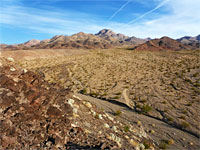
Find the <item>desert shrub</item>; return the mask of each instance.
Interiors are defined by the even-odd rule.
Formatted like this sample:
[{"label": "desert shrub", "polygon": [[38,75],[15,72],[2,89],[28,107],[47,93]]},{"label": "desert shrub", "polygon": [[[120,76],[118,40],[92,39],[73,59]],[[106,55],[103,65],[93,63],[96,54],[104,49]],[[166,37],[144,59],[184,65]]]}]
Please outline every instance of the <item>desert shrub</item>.
[{"label": "desert shrub", "polygon": [[94,93],[89,94],[92,95],[93,97],[97,97],[98,95],[99,94],[92,92]]},{"label": "desert shrub", "polygon": [[147,100],[142,100],[139,102],[143,103],[147,102]]},{"label": "desert shrub", "polygon": [[121,115],[123,113],[119,110],[117,110],[114,115],[117,116]]},{"label": "desert shrub", "polygon": [[80,91],[80,93],[85,94],[87,94],[87,90],[85,89],[84,89]]},{"label": "desert shrub", "polygon": [[121,92],[117,92],[117,93],[114,94],[116,95],[121,95]]},{"label": "desert shrub", "polygon": [[124,131],[127,132],[129,131],[129,126],[124,126]]},{"label": "desert shrub", "polygon": [[159,148],[162,149],[166,149],[167,147],[167,143],[166,142],[162,140],[159,144]]},{"label": "desert shrub", "polygon": [[187,111],[185,110],[183,110],[182,113],[187,114]]},{"label": "desert shrub", "polygon": [[200,82],[199,84],[198,82],[193,85],[196,87],[200,87]]},{"label": "desert shrub", "polygon": [[171,117],[167,117],[167,121],[173,121],[175,120]]},{"label": "desert shrub", "polygon": [[146,140],[144,140],[143,144],[145,147],[145,149],[149,149],[151,145],[150,142],[149,142]]},{"label": "desert shrub", "polygon": [[187,128],[191,125],[190,124],[184,121],[181,122],[181,127],[183,128]]},{"label": "desert shrub", "polygon": [[169,146],[170,145],[174,144],[174,140],[172,139],[168,139],[170,140],[166,140],[166,142]]},{"label": "desert shrub", "polygon": [[138,108],[142,108],[143,107],[139,104],[136,104],[137,109]]},{"label": "desert shrub", "polygon": [[193,77],[197,77],[199,73],[198,72],[194,74],[193,73]]},{"label": "desert shrub", "polygon": [[145,105],[142,107],[142,111],[143,113],[147,113],[151,111],[152,109],[152,107],[151,106],[147,104],[148,105]]},{"label": "desert shrub", "polygon": [[119,99],[121,97],[117,96],[114,96],[113,99]]},{"label": "desert shrub", "polygon": [[181,116],[178,118],[185,120],[185,116]]}]

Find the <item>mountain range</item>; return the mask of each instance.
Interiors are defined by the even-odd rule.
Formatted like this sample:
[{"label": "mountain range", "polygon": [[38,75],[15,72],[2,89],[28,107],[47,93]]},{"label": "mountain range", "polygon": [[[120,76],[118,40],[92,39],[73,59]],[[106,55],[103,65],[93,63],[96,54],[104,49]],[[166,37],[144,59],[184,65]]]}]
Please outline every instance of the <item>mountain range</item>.
[{"label": "mountain range", "polygon": [[144,39],[138,38],[133,36],[131,37],[118,33],[116,33],[108,29],[104,29],[95,34],[88,34],[81,32],[74,34],[70,36],[58,35],[55,36],[50,39],[42,40],[36,40],[34,39],[21,44],[8,45],[4,44],[0,44],[0,48],[4,50],[16,50],[23,49],[21,50],[32,49],[63,49],[67,48],[71,49],[75,48],[88,49],[106,49],[116,47],[131,47],[131,49],[138,50],[172,50],[191,49],[195,49],[200,48],[200,35],[193,37],[187,36],[180,38],[176,40],[168,37],[163,37],[159,39],[154,39],[148,38]]},{"label": "mountain range", "polygon": [[176,40],[182,43],[187,44],[194,42],[200,42],[200,35],[193,37],[189,36],[185,36],[179,39]]}]

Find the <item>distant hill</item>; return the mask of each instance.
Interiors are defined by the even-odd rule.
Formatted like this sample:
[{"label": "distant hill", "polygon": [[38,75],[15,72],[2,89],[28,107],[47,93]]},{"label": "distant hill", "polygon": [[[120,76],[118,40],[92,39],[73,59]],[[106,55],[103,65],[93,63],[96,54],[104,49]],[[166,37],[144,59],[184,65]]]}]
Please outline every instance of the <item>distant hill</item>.
[{"label": "distant hill", "polygon": [[168,50],[172,50],[176,51],[186,49],[191,49],[192,47],[193,46],[182,44],[182,43],[175,40],[171,38],[167,37],[163,37],[159,39],[154,39],[146,42],[146,43],[139,45],[132,49],[137,50],[142,50],[157,51]]},{"label": "distant hill", "polygon": [[97,48],[109,48],[113,46],[107,41],[103,39],[92,34],[88,34],[81,32],[76,34],[75,34],[71,36],[65,36],[61,35],[59,36],[55,36],[49,40],[42,41],[38,44],[33,46],[34,49],[39,48],[51,48],[55,49],[60,48],[84,48],[88,49]]},{"label": "distant hill", "polygon": [[185,36],[181,38],[180,38],[176,40],[182,43],[187,44],[195,42],[200,42],[200,35],[193,37],[189,36]]},{"label": "distant hill", "polygon": [[176,40],[182,43],[185,44],[192,46],[193,49],[198,48],[200,48],[200,35],[193,37],[189,36],[185,36],[181,38],[180,38]]},{"label": "distant hill", "polygon": [[40,43],[40,40],[39,40],[34,39],[30,40],[24,43],[25,46],[32,46],[36,45]]},{"label": "distant hill", "polygon": [[38,40],[31,40],[22,44],[12,45],[4,45],[3,44],[2,49],[9,50],[28,49],[53,49],[72,48],[81,48],[86,49],[99,48],[103,49],[112,47],[112,44],[108,41],[104,39],[99,37],[92,34],[88,34],[81,32],[70,36],[58,35],[53,37],[50,39],[40,41]]},{"label": "distant hill", "polygon": [[100,31],[96,34],[95,35],[106,39],[107,38],[112,38],[120,41],[124,41],[125,39],[129,38],[129,37],[122,34],[117,33],[119,34],[117,34],[111,30],[107,29],[104,29]]},{"label": "distant hill", "polygon": [[200,48],[200,35],[199,35],[195,37],[186,36],[176,40],[172,39],[168,37],[164,37],[160,39],[153,39],[149,38],[143,39],[132,36],[132,37],[127,36],[123,34],[113,32],[113,31],[108,29],[104,29],[95,34],[88,34],[81,32],[77,33],[70,36],[58,35],[55,36],[50,39],[42,40],[43,41],[33,39],[21,44],[8,45],[4,44],[0,44],[0,48],[4,50],[17,50],[40,49],[66,49],[64,48],[71,49],[106,49],[116,47],[135,47],[132,49],[139,50],[172,50],[191,49],[195,49]]},{"label": "distant hill", "polygon": [[143,39],[137,38],[133,36],[133,37],[126,36],[122,34],[118,33],[116,33],[108,29],[104,29],[100,31],[96,34],[95,35],[110,41],[112,41],[112,43],[116,42],[116,41],[120,43],[129,44],[141,44],[146,42],[147,41],[149,40],[147,39]]}]

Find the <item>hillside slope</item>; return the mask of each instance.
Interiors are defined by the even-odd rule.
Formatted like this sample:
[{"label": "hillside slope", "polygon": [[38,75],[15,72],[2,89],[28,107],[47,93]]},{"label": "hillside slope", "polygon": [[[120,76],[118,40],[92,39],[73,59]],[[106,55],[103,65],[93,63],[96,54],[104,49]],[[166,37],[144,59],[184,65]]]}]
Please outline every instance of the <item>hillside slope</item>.
[{"label": "hillside slope", "polygon": [[142,50],[155,51],[170,50],[177,51],[187,49],[192,49],[192,46],[183,44],[175,40],[168,37],[163,37],[159,39],[154,39],[146,42],[146,43],[139,45],[133,48],[135,50]]},{"label": "hillside slope", "polygon": [[60,149],[67,149],[71,150],[78,149],[98,150],[103,149],[144,149],[148,143],[148,148],[153,149],[156,147],[150,136],[146,133],[141,125],[131,125],[126,122],[122,122],[118,118],[114,118],[91,103],[86,99],[79,98],[68,90],[63,88],[58,85],[54,85],[47,83],[44,79],[44,74],[42,73],[37,74],[28,70],[19,68],[12,64],[14,60],[10,58],[7,60],[0,58],[0,139],[0,149]]}]

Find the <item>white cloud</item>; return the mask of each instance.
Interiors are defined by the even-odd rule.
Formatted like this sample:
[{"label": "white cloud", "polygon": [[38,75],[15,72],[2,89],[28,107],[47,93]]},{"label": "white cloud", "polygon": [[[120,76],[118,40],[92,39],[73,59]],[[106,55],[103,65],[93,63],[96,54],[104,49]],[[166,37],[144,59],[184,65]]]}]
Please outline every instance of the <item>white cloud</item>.
[{"label": "white cloud", "polygon": [[[122,23],[111,23],[110,22],[109,27],[114,29],[118,32],[120,32],[126,34],[130,36],[134,35],[135,36],[144,38],[147,37],[152,37],[152,38],[165,36],[169,36],[173,38],[178,38],[187,35],[195,36],[199,34],[200,34],[200,10],[199,8],[200,4],[200,0],[172,0],[165,4],[162,9],[166,9],[170,11],[166,14],[161,14],[158,18],[149,20],[148,17],[150,14],[147,16],[144,16],[142,20],[138,20],[133,24],[129,24],[129,25]],[[158,3],[161,0],[157,0]]]},{"label": "white cloud", "polygon": [[[144,16],[139,20],[135,20],[133,24],[128,24],[124,22],[117,22],[111,21],[105,26],[101,26],[102,20],[96,16],[79,12],[65,11],[60,10],[53,8],[46,10],[39,9],[26,7],[22,5],[16,4],[10,5],[6,7],[0,6],[0,24],[5,25],[9,25],[14,28],[18,27],[26,29],[40,33],[47,33],[51,35],[61,34],[65,34],[69,35],[78,32],[82,31],[88,33],[95,33],[104,28],[110,28],[116,32],[125,34],[130,36],[134,36],[143,38],[150,37],[154,38],[156,37],[169,36],[174,38],[178,38],[183,36],[188,35],[194,36],[200,34],[200,10],[199,8],[200,4],[200,0],[171,0],[160,8],[159,6],[159,10],[163,9],[168,10],[168,13],[162,14],[158,14],[153,20],[148,18],[153,18],[152,11]],[[151,2],[153,1],[157,4],[161,4],[163,0],[151,0]],[[134,12],[126,15],[129,15],[132,17]],[[9,0],[13,4],[15,0]],[[157,6],[155,11],[155,14],[158,8]],[[20,0],[16,0],[16,1],[20,2]]]},{"label": "white cloud", "polygon": [[162,1],[154,8],[149,11],[148,11],[145,13],[134,19],[127,24],[131,24],[139,20],[152,13],[163,6],[168,2],[171,0],[164,0]]},{"label": "white cloud", "polygon": [[127,2],[123,4],[120,8],[115,11],[112,15],[104,24],[105,25],[110,21],[121,11],[133,0],[128,0]]},{"label": "white cloud", "polygon": [[100,27],[96,25],[98,21],[99,20],[95,20],[96,16],[79,12],[67,11],[59,10],[54,8],[48,9],[50,10],[45,10],[34,8],[26,7],[18,5],[12,5],[10,6],[3,6],[5,7],[0,6],[1,13],[0,14],[0,24],[3,25],[8,25],[11,27],[16,28],[16,27],[20,28],[29,29],[36,32],[41,33],[47,33],[51,35],[61,34],[65,34],[69,35],[74,33],[77,32],[83,31],[89,33],[93,33],[95,29],[96,30],[101,28]]}]

